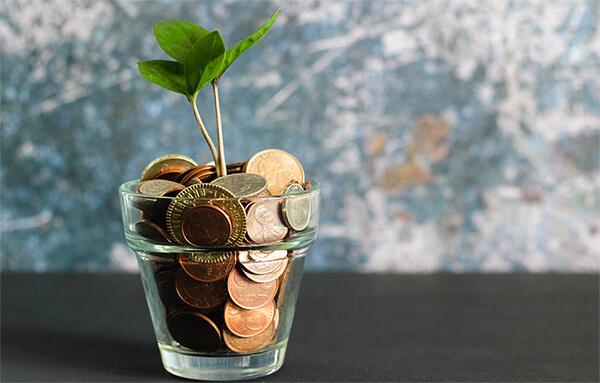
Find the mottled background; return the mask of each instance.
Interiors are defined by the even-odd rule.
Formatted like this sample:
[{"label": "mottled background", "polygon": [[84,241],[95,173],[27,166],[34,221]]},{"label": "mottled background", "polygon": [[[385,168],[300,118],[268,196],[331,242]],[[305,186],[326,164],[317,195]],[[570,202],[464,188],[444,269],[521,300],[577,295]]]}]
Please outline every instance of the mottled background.
[{"label": "mottled background", "polygon": [[[184,97],[153,85],[137,74],[136,61],[165,57],[151,34],[152,24],[163,19],[185,19],[222,32],[228,48],[249,34],[281,6],[281,13],[272,31],[228,70],[220,85],[228,162],[243,161],[264,148],[280,148],[296,155],[310,177],[323,182],[323,200],[319,238],[309,253],[306,267],[311,270],[500,272],[511,271],[599,272],[600,242],[599,205],[600,174],[600,50],[598,1],[409,1],[253,2],[4,0],[0,1],[1,71],[1,179],[1,269],[35,271],[93,271],[136,270],[135,258],[124,242],[117,192],[118,184],[137,177],[148,162],[160,155],[178,152],[208,162],[209,153]],[[208,88],[200,94],[200,109],[213,130],[212,94]]]}]

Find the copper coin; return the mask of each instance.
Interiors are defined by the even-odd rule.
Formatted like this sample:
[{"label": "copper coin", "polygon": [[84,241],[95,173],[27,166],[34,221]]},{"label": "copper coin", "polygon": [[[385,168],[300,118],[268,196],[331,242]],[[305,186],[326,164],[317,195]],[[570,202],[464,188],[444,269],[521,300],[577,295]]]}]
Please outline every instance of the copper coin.
[{"label": "copper coin", "polygon": [[244,209],[239,200],[234,198],[233,194],[220,186],[209,184],[198,184],[187,187],[177,195],[178,198],[171,201],[166,213],[166,224],[168,232],[175,241],[181,244],[187,243],[182,232],[182,219],[187,210],[195,206],[210,204],[225,211],[231,223],[231,233],[224,246],[233,246],[241,243],[246,231],[246,215]]},{"label": "copper coin", "polygon": [[[162,228],[166,230],[167,226],[166,221],[166,213],[168,208],[170,204],[173,200],[170,198],[157,198],[155,203],[153,204],[152,208],[149,212],[149,218],[158,225]],[[167,192],[160,197],[175,197],[181,190],[177,188]]]},{"label": "copper coin", "polygon": [[157,175],[152,178],[154,180],[168,180],[176,182],[179,178],[181,171],[179,170],[173,170],[165,172],[164,172]]},{"label": "copper coin", "polygon": [[192,179],[194,179],[202,175],[206,175],[215,174],[216,176],[216,172],[213,167],[212,169],[208,166],[198,166],[187,172],[186,171],[185,176],[182,177],[180,182],[188,187]]},{"label": "copper coin", "polygon": [[186,210],[182,216],[181,225],[181,232],[186,241],[193,246],[220,246],[225,244],[231,235],[232,227],[230,220],[226,212],[222,209],[216,206],[208,204],[198,205]]},{"label": "copper coin", "polygon": [[208,352],[217,350],[220,347],[221,337],[220,329],[213,321],[203,314],[193,312],[177,311],[170,314],[167,318],[167,327],[173,339],[183,346],[198,351],[203,351]]},{"label": "copper coin", "polygon": [[208,283],[198,281],[189,276],[183,269],[179,269],[175,276],[175,285],[177,293],[183,302],[192,307],[201,310],[205,310],[209,311],[215,309],[227,299],[227,285],[225,281],[220,281]]},{"label": "copper coin", "polygon": [[224,262],[208,263],[193,262],[186,254],[180,254],[178,258],[181,266],[187,274],[196,280],[203,282],[213,282],[218,281],[228,276],[231,271],[234,267],[236,262],[236,258],[234,254],[231,254]]},{"label": "copper coin", "polygon": [[267,200],[265,201],[257,202],[250,205],[247,212],[247,235],[252,242],[260,244],[280,242],[287,234],[288,229],[279,217],[279,201]]},{"label": "copper coin", "polygon": [[286,186],[291,182],[304,183],[304,172],[299,161],[290,154],[284,151],[275,149],[268,149],[260,152],[253,156],[248,162],[244,170],[249,173],[259,174],[266,178],[268,182],[268,189],[272,195],[277,195],[281,194]]},{"label": "copper coin", "polygon": [[141,220],[135,224],[135,229],[137,233],[144,237],[152,240],[157,242],[166,243],[171,243],[169,236],[160,226],[153,222],[149,220]]},{"label": "copper coin", "polygon": [[225,305],[224,314],[224,320],[227,327],[232,333],[240,337],[252,337],[266,330],[273,320],[275,312],[275,304],[273,300],[269,301],[265,306],[257,309],[247,309],[240,307],[230,300],[228,300]]},{"label": "copper coin", "polygon": [[177,154],[171,154],[162,156],[154,160],[146,167],[142,173],[141,177],[141,181],[153,179],[158,175],[167,172],[174,171],[181,172],[189,168],[197,165],[197,163],[192,159],[186,156]]},{"label": "copper coin", "polygon": [[223,330],[223,339],[227,347],[232,351],[240,353],[256,351],[263,348],[270,343],[270,341],[274,338],[276,327],[274,319],[265,331],[251,337],[241,337],[234,334],[225,327]]},{"label": "copper coin", "polygon": [[265,283],[258,283],[249,279],[242,274],[237,269],[233,269],[227,280],[227,290],[231,299],[232,299],[235,304],[243,308],[250,309],[260,308],[268,304],[276,295],[278,285],[277,280],[270,281]]},{"label": "copper coin", "polygon": [[159,265],[154,271],[154,279],[156,283],[157,291],[160,299],[167,312],[170,312],[178,306],[179,299],[178,298],[175,287],[175,278],[177,267],[170,267]]},{"label": "copper coin", "polygon": [[310,190],[311,188],[311,181],[309,180],[307,180],[304,185],[304,189],[306,190]]}]

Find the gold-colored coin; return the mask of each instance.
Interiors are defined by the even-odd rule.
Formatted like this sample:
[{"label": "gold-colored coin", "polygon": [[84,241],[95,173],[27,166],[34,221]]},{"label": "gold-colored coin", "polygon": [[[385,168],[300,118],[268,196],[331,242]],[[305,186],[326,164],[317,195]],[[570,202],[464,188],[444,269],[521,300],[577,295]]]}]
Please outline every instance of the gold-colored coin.
[{"label": "gold-colored coin", "polygon": [[258,174],[266,178],[268,183],[267,188],[272,195],[278,195],[282,193],[287,185],[293,182],[304,184],[304,172],[302,167],[298,160],[290,154],[284,151],[276,149],[268,149],[260,152],[253,156],[247,163],[245,167],[245,172],[250,173]]},{"label": "gold-colored coin", "polygon": [[174,172],[181,172],[191,167],[197,166],[197,163],[192,159],[186,156],[178,154],[168,154],[160,157],[152,161],[143,171],[141,177],[141,181],[153,179],[162,174]]},{"label": "gold-colored coin", "polygon": [[187,211],[201,205],[211,205],[221,210],[228,216],[231,227],[231,235],[221,246],[234,246],[240,244],[244,237],[246,229],[246,215],[244,209],[239,201],[235,198],[233,194],[224,188],[213,184],[197,184],[184,188],[170,204],[167,210],[166,217],[166,223],[169,234],[179,243],[186,246],[188,243],[182,230],[182,221]]},{"label": "gold-colored coin", "polygon": [[310,194],[304,193],[304,189],[301,185],[293,183],[286,187],[283,193],[287,196],[282,203],[282,214],[283,220],[288,227],[296,231],[300,231],[304,230],[308,227],[312,213],[312,202]]}]

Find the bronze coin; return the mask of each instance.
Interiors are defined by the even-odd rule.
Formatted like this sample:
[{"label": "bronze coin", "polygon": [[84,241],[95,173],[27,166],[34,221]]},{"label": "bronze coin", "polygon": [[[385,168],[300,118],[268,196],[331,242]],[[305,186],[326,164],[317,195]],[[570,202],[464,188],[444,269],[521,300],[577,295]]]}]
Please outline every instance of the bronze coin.
[{"label": "bronze coin", "polygon": [[159,174],[153,177],[152,179],[157,180],[167,180],[175,182],[177,181],[181,173],[181,171],[177,170],[173,170],[171,171],[167,171]]},{"label": "bronze coin", "polygon": [[[172,198],[157,198],[155,203],[153,204],[152,209],[148,212],[149,216],[148,217],[160,227],[166,230],[167,225],[166,222],[166,213],[169,206],[172,201]],[[182,189],[176,188],[165,193],[162,197],[175,197]]]},{"label": "bronze coin", "polygon": [[154,277],[159,297],[167,313],[170,312],[178,307],[179,300],[176,292],[175,283],[175,277],[178,267],[170,267],[159,265],[154,271]]},{"label": "bronze coin", "polygon": [[232,227],[229,217],[226,212],[222,209],[216,206],[208,204],[201,204],[188,209],[184,212],[181,222],[181,232],[186,241],[193,246],[221,246],[225,244],[231,235]]},{"label": "bronze coin", "polygon": [[227,347],[232,351],[240,353],[256,351],[263,348],[270,343],[270,341],[274,338],[276,327],[274,319],[265,331],[251,337],[240,337],[234,334],[226,327],[223,328],[223,339]]},{"label": "bronze coin", "polygon": [[185,185],[188,186],[192,180],[203,175],[215,173],[213,174],[217,174],[213,167],[211,171],[210,167],[204,166],[197,166],[192,170],[186,173],[186,175],[182,178],[180,182]]},{"label": "bronze coin", "polygon": [[280,242],[287,235],[288,229],[279,217],[279,201],[267,200],[265,201],[257,202],[250,205],[247,210],[247,235],[252,242],[260,244]]},{"label": "bronze coin", "polygon": [[203,282],[215,282],[227,277],[236,264],[236,259],[235,254],[231,253],[225,261],[219,262],[213,262],[209,263],[205,262],[196,262],[192,260],[184,253],[181,253],[178,258],[181,266],[187,274],[196,280]]},{"label": "bronze coin", "polygon": [[135,224],[135,229],[137,233],[146,238],[157,242],[164,243],[171,243],[169,236],[160,226],[152,221],[144,219],[140,221]]},{"label": "bronze coin", "polygon": [[225,281],[220,281],[207,283],[198,281],[189,276],[183,269],[179,269],[175,276],[175,286],[178,295],[184,303],[196,309],[209,311],[218,308],[227,298],[227,286]]},{"label": "bronze coin", "polygon": [[180,172],[197,165],[195,161],[189,157],[177,154],[168,154],[160,157],[154,160],[146,167],[142,173],[141,177],[141,181],[154,179],[157,175],[172,171]]},{"label": "bronze coin", "polygon": [[200,313],[180,311],[177,311],[170,314],[167,318],[167,327],[173,339],[183,346],[198,351],[203,351],[208,352],[217,350],[220,346],[221,338],[220,330],[214,322],[206,316]]},{"label": "bronze coin", "polygon": [[272,323],[275,313],[275,304],[273,300],[269,301],[265,306],[255,309],[247,309],[237,306],[232,300],[228,300],[225,305],[224,316],[224,320],[227,327],[232,333],[240,337],[251,337],[257,335],[266,330],[268,326]]},{"label": "bronze coin", "polygon": [[227,289],[230,297],[237,306],[248,309],[254,309],[262,307],[268,304],[275,296],[277,292],[278,284],[277,280],[273,280],[265,283],[258,283],[249,279],[236,269],[233,269],[227,280]]}]

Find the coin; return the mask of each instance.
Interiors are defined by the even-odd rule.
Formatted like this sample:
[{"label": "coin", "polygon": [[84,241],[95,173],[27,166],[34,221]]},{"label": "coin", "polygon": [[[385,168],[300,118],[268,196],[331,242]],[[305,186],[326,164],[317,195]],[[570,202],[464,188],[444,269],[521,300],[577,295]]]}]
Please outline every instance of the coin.
[{"label": "coin", "polygon": [[204,252],[184,253],[190,260],[194,262],[205,263],[217,263],[226,261],[226,260],[235,253],[231,252],[214,251],[206,252],[202,251]]},{"label": "coin", "polygon": [[196,280],[203,282],[213,282],[218,281],[228,276],[231,271],[234,267],[236,262],[236,257],[231,252],[230,255],[225,261],[212,263],[201,263],[192,261],[186,254],[179,254],[178,260],[181,266],[187,274]]},{"label": "coin", "polygon": [[[140,182],[137,186],[136,192],[147,196],[162,196],[174,191],[178,192],[184,188],[184,186],[178,183],[166,180],[148,180]],[[141,210],[146,211],[150,211],[153,209],[153,205],[157,202],[157,198],[153,198],[138,196],[134,196],[132,199],[132,203]]]},{"label": "coin", "polygon": [[[283,220],[288,227],[296,231],[300,231],[304,230],[308,227],[312,213],[312,203],[310,194],[304,193],[303,187],[298,184],[292,183],[285,188],[283,194],[287,196],[282,203],[282,212]],[[298,192],[300,194],[293,195]]]},{"label": "coin", "polygon": [[179,269],[176,273],[175,278],[175,286],[178,295],[184,303],[196,309],[209,311],[215,309],[227,299],[227,285],[225,281],[209,282],[211,283],[197,281],[188,275],[183,269]]},{"label": "coin", "polygon": [[275,305],[273,300],[271,300],[263,307],[255,309],[247,309],[237,306],[232,300],[228,300],[225,305],[224,314],[224,320],[227,327],[232,333],[240,337],[251,337],[257,335],[266,329],[271,323],[274,317],[275,311]]},{"label": "coin", "polygon": [[278,250],[266,252],[260,251],[254,251],[240,251],[238,254],[238,260],[245,269],[254,274],[267,274],[276,270],[283,261],[287,262],[286,258],[287,254],[287,250]]},{"label": "coin", "polygon": [[167,327],[173,339],[183,346],[198,351],[204,351],[208,352],[217,350],[220,346],[221,338],[221,333],[219,327],[210,319],[206,316],[202,314],[194,312],[177,311],[170,314],[167,318]]},{"label": "coin", "polygon": [[168,155],[162,156],[154,160],[146,167],[142,173],[141,178],[142,181],[152,179],[161,174],[172,171],[181,172],[189,168],[197,165],[197,163],[192,159],[186,156],[177,154],[170,154]]},{"label": "coin", "polygon": [[239,200],[235,199],[232,193],[219,186],[210,184],[197,184],[188,187],[181,191],[174,200],[170,203],[166,213],[166,223],[169,234],[178,242],[185,245],[187,242],[182,231],[182,219],[187,209],[204,204],[211,204],[219,208],[223,209],[229,218],[231,225],[231,233],[223,246],[234,246],[240,244],[244,237],[246,229],[246,214]]},{"label": "coin", "polygon": [[209,204],[201,204],[189,208],[184,211],[181,221],[181,232],[186,242],[193,246],[220,246],[225,244],[229,238],[232,230],[232,226],[228,215],[224,210],[216,206]]},{"label": "coin", "polygon": [[267,180],[261,175],[249,173],[239,173],[235,174],[231,174],[215,179],[210,183],[224,187],[239,198],[245,198],[262,193],[267,187]]},{"label": "coin", "polygon": [[268,183],[267,188],[272,195],[277,195],[281,194],[286,186],[291,182],[304,183],[304,172],[300,163],[290,154],[284,151],[275,149],[267,149],[255,154],[247,163],[245,167],[245,172],[250,173],[259,174],[266,178]]},{"label": "coin", "polygon": [[269,325],[267,329],[256,335],[251,337],[241,337],[234,334],[226,327],[223,328],[223,339],[227,347],[232,351],[240,353],[256,351],[265,347],[273,338],[275,333],[276,327],[274,320]]},{"label": "coin", "polygon": [[260,283],[264,283],[276,280],[285,270],[287,263],[287,258],[284,258],[278,261],[274,261],[270,262],[275,264],[276,268],[272,270],[272,271],[268,273],[257,274],[250,272],[246,267],[242,270],[247,278],[255,282]]},{"label": "coin", "polygon": [[154,271],[154,279],[156,283],[157,291],[162,304],[168,313],[177,307],[179,301],[175,287],[175,275],[178,268],[176,267],[170,267],[163,265],[158,265]]},{"label": "coin", "polygon": [[185,186],[179,183],[163,179],[153,179],[151,180],[143,181],[138,184],[136,191],[140,194],[152,196],[162,196],[168,193],[175,191],[179,191],[184,190]]},{"label": "coin", "polygon": [[267,200],[266,201],[256,202],[249,205],[247,213],[247,235],[252,242],[260,244],[277,242],[282,240],[288,233],[288,229],[283,223],[279,217],[279,201]]},{"label": "coin", "polygon": [[270,281],[266,283],[258,283],[249,279],[240,273],[237,269],[233,269],[227,280],[227,290],[234,303],[242,308],[251,309],[259,308],[269,303],[276,295],[278,285],[277,280]]},{"label": "coin", "polygon": [[137,233],[146,238],[157,242],[166,243],[171,243],[169,236],[160,226],[149,220],[145,219],[140,221],[135,224],[135,229]]}]

